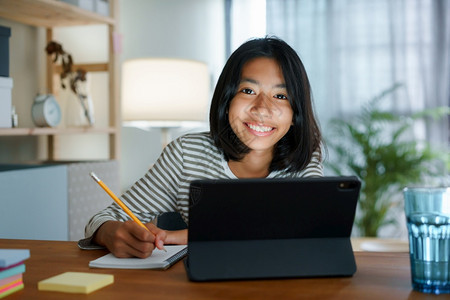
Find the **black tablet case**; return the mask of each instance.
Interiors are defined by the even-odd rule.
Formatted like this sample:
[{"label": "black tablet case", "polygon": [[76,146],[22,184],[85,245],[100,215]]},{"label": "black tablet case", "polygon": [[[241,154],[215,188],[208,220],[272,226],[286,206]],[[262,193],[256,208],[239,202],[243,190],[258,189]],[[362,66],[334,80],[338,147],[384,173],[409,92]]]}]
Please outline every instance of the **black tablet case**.
[{"label": "black tablet case", "polygon": [[191,183],[190,194],[188,245],[188,255],[184,262],[189,279],[195,281],[306,277],[352,276],[357,270],[350,239],[361,182],[355,177],[324,177],[303,179],[250,179],[228,180],[198,180]]}]

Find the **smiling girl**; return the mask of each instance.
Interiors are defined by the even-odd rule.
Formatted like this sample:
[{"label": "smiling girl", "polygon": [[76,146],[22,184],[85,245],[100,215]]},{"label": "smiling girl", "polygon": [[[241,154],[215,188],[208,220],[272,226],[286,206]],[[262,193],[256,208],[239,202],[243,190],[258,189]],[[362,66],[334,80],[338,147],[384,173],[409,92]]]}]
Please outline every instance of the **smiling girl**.
[{"label": "smiling girl", "polygon": [[86,227],[86,241],[106,247],[118,257],[145,257],[150,256],[155,247],[162,248],[164,244],[187,244],[187,230],[167,231],[158,228],[151,222],[164,212],[179,212],[187,224],[188,220],[189,186],[191,181],[199,179],[276,178],[285,178],[323,176],[321,150],[321,133],[314,115],[309,81],[302,62],[294,50],[281,39],[267,37],[248,41],[238,48],[229,58],[219,78],[212,100],[210,112],[210,132],[184,135],[168,145],[152,168],[126,192],[120,198],[147,227],[150,232],[135,223],[114,203],[92,217]]}]

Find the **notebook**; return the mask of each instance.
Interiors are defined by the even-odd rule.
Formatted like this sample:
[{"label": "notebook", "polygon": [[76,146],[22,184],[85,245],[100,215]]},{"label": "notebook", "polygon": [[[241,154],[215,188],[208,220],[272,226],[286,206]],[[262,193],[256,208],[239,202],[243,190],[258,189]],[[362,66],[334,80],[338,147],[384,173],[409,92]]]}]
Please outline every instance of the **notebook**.
[{"label": "notebook", "polygon": [[126,269],[166,269],[181,259],[186,255],[187,251],[187,245],[166,245],[165,248],[167,252],[157,249],[153,251],[152,255],[144,259],[138,258],[118,258],[110,253],[97,259],[89,262],[89,267],[94,268],[103,268]]},{"label": "notebook", "polygon": [[200,281],[247,279],[340,276],[351,276],[357,271],[350,239],[361,182],[355,177],[324,177],[303,179],[251,179],[229,180],[205,180],[193,181],[190,186],[189,228],[188,233],[188,254],[184,264],[190,280]]}]

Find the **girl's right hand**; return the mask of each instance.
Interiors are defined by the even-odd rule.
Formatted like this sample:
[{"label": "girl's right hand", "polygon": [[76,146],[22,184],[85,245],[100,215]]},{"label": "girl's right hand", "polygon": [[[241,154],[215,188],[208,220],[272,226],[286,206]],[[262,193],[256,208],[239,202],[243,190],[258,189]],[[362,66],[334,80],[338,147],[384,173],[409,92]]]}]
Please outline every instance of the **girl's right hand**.
[{"label": "girl's right hand", "polygon": [[146,258],[146,257],[150,256],[155,248],[155,242],[158,243],[158,249],[163,245],[167,235],[165,231],[150,223],[145,225],[149,230],[144,229],[135,222],[130,220],[124,222],[118,221],[108,221],[101,225],[94,236],[93,241],[98,244],[104,246],[117,257],[123,258],[130,257]]}]

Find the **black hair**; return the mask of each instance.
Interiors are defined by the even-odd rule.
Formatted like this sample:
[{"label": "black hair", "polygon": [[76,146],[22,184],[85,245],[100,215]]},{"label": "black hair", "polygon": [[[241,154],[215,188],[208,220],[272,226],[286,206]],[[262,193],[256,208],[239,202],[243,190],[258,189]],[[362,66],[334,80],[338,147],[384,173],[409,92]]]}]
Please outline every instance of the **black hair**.
[{"label": "black hair", "polygon": [[247,62],[255,58],[264,57],[275,59],[280,66],[285,80],[288,96],[293,112],[293,124],[283,138],[275,146],[274,155],[268,172],[286,169],[293,172],[297,172],[303,170],[311,160],[314,151],[320,151],[322,140],[320,129],[314,115],[311,90],[309,81],[304,66],[296,52],[284,41],[275,37],[266,37],[249,40],[233,52],[226,63],[218,80],[213,96],[210,109],[210,126],[211,136],[216,146],[223,151],[226,160],[240,161],[251,150],[243,143],[239,139],[231,128],[228,117],[228,110],[231,101],[236,94],[241,80],[242,68]]}]

